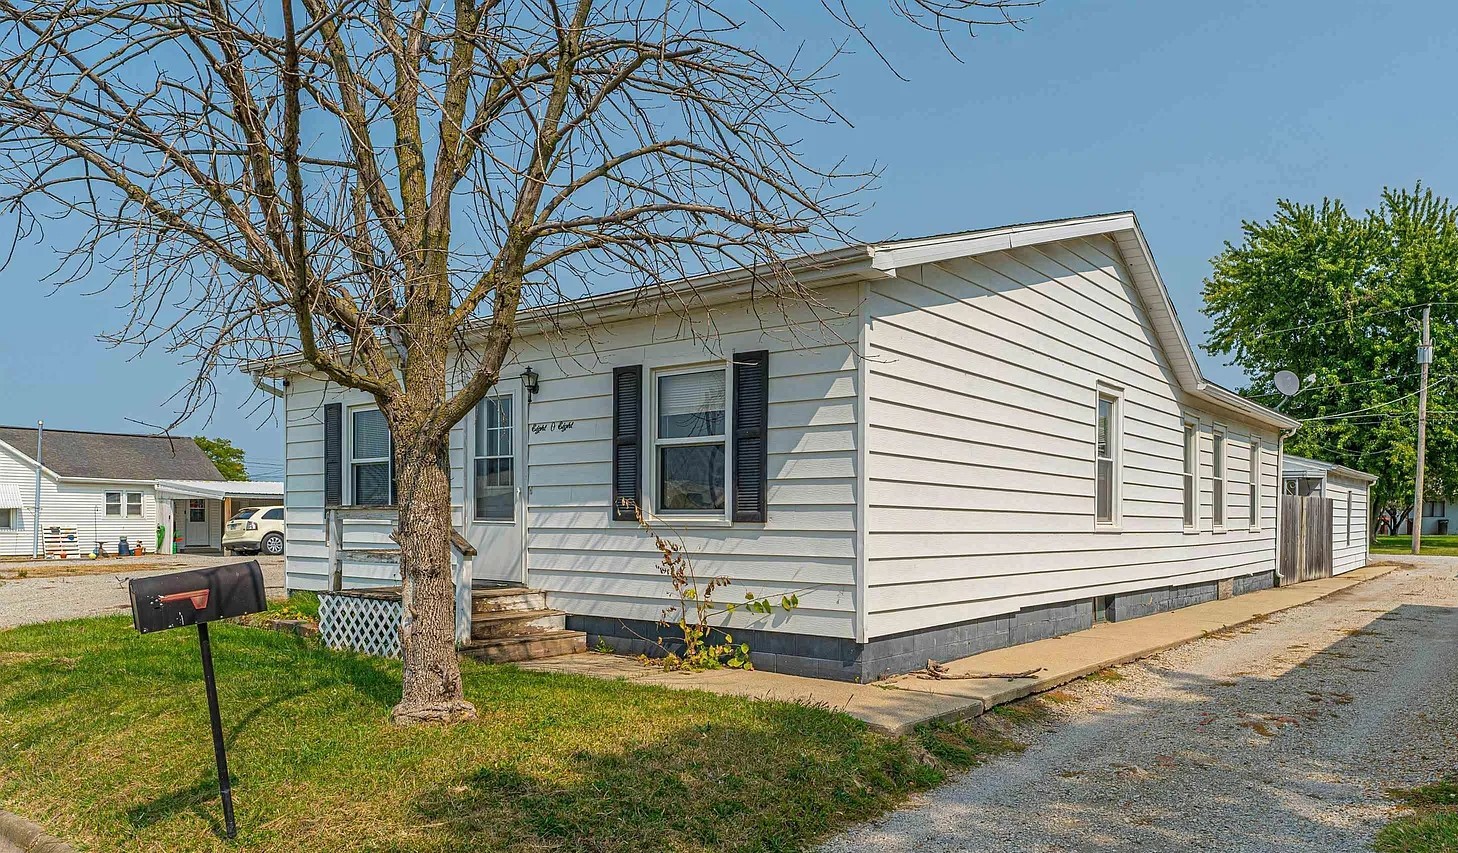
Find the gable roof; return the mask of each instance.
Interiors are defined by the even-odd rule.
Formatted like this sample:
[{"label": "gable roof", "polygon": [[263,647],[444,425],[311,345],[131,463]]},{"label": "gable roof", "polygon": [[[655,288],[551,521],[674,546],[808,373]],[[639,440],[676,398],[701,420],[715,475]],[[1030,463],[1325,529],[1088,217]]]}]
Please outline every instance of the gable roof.
[{"label": "gable roof", "polygon": [[[787,265],[801,285],[816,286],[858,280],[895,278],[899,269],[1080,237],[1107,236],[1116,244],[1182,390],[1206,403],[1279,429],[1295,431],[1301,422],[1246,398],[1204,377],[1133,211],[1111,213],[847,246],[790,260]],[[568,320],[603,322],[652,311],[655,298],[645,298],[643,289],[638,288],[565,301],[524,311],[518,317],[518,336],[563,325]],[[706,305],[748,297],[764,290],[762,278],[756,269],[738,269],[698,276],[662,285],[661,292],[692,294],[691,301]],[[282,376],[305,368],[300,353],[245,363],[242,370],[260,376]]]},{"label": "gable roof", "polygon": [[1323,477],[1332,474],[1371,483],[1378,481],[1378,476],[1342,465],[1289,454],[1284,454],[1283,477]]},{"label": "gable roof", "polygon": [[[105,480],[137,480],[182,479],[220,481],[224,479],[210,459],[190,437],[55,430],[47,428],[43,433],[41,450],[43,467],[59,477]],[[0,426],[0,441],[33,463],[37,429],[27,427]]]}]

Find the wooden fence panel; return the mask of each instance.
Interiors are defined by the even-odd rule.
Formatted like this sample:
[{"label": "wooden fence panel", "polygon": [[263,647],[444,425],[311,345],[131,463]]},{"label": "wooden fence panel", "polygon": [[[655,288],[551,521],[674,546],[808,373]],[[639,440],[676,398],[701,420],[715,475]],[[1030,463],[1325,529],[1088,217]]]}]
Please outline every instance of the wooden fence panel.
[{"label": "wooden fence panel", "polygon": [[1283,495],[1281,499],[1281,544],[1278,565],[1282,583],[1292,583],[1332,576],[1333,567],[1333,501],[1320,495],[1295,496]]}]

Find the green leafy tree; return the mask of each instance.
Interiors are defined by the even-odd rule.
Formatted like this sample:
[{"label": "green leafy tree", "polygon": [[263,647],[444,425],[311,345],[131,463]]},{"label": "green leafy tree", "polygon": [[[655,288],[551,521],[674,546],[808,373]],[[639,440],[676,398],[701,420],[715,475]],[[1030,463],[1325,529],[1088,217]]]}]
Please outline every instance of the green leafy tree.
[{"label": "green leafy tree", "polygon": [[245,451],[233,445],[230,440],[222,438],[209,438],[197,435],[195,442],[209,457],[226,480],[233,481],[245,481],[249,479],[245,461]]},{"label": "green leafy tree", "polygon": [[[1204,350],[1230,359],[1252,379],[1245,393],[1306,422],[1286,444],[1290,452],[1369,471],[1380,478],[1373,488],[1373,510],[1388,509],[1401,524],[1412,510],[1419,372],[1416,360],[1422,307],[1430,304],[1435,355],[1431,370],[1425,489],[1428,500],[1450,499],[1458,494],[1458,395],[1454,382],[1458,364],[1458,213],[1452,203],[1419,185],[1412,190],[1384,190],[1380,206],[1359,217],[1351,215],[1340,201],[1325,199],[1318,207],[1282,200],[1269,221],[1243,223],[1241,245],[1226,244],[1204,286],[1205,312],[1214,323]],[[1279,369],[1310,378],[1297,395],[1283,402],[1272,381]]]}]

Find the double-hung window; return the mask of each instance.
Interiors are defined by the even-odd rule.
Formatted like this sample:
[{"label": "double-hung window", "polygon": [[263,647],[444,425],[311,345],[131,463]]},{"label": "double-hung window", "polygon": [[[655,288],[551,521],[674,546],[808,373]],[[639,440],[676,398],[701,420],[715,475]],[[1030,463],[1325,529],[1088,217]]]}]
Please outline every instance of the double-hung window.
[{"label": "double-hung window", "polygon": [[1259,531],[1261,522],[1260,515],[1261,446],[1260,438],[1251,435],[1249,453],[1249,490],[1248,525],[1252,531]]},{"label": "double-hung window", "polygon": [[1097,398],[1096,428],[1095,509],[1095,520],[1097,525],[1115,525],[1118,520],[1117,504],[1119,495],[1119,462],[1120,400],[1117,395],[1101,391]]},{"label": "double-hung window", "polygon": [[383,414],[377,409],[362,409],[351,412],[350,437],[350,475],[352,487],[352,504],[359,506],[386,506],[391,504],[391,444],[388,426]]},{"label": "double-hung window", "polygon": [[476,409],[474,452],[474,490],[475,518],[479,520],[508,521],[515,519],[513,397],[507,395],[487,397],[481,400]]},{"label": "double-hung window", "polygon": [[716,368],[658,374],[656,378],[654,429],[654,459],[656,467],[655,502],[658,513],[720,515],[725,511],[727,473],[726,432],[726,369]]},{"label": "double-hung window", "polygon": [[105,516],[118,516],[122,515],[122,505],[123,497],[121,492],[106,492],[104,497],[105,505]]},{"label": "double-hung window", "polygon": [[1193,529],[1197,527],[1198,489],[1198,427],[1195,421],[1186,421],[1183,426],[1184,441],[1182,482],[1183,492],[1183,522],[1186,529]]},{"label": "double-hung window", "polygon": [[12,529],[18,526],[19,510],[10,508],[0,508],[0,529]]},{"label": "double-hung window", "polygon": [[143,513],[143,497],[141,492],[128,492],[126,495],[126,515],[130,517],[140,517]]},{"label": "double-hung window", "polygon": [[1215,530],[1225,527],[1226,507],[1226,438],[1224,430],[1217,427],[1212,431],[1212,519]]}]

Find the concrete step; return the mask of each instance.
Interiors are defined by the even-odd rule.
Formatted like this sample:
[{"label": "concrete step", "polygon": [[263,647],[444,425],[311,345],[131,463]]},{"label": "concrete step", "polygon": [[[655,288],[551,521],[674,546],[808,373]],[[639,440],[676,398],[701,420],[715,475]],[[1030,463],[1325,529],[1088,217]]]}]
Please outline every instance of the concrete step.
[{"label": "concrete step", "polygon": [[480,640],[474,639],[461,647],[461,654],[487,663],[502,663],[526,661],[584,652],[587,647],[586,632],[559,629],[540,631],[512,636]]},{"label": "concrete step", "polygon": [[473,617],[506,611],[523,611],[544,609],[548,606],[545,592],[523,587],[507,587],[487,589],[472,589],[472,609]]},{"label": "concrete step", "polygon": [[510,610],[473,615],[471,632],[473,640],[484,640],[529,633],[535,633],[545,630],[564,630],[566,615],[564,611],[547,608],[526,610]]}]

